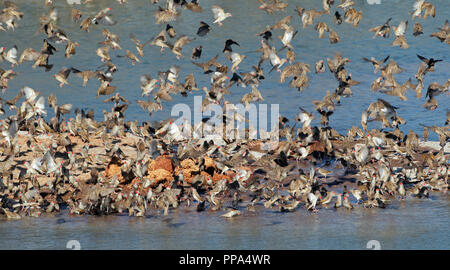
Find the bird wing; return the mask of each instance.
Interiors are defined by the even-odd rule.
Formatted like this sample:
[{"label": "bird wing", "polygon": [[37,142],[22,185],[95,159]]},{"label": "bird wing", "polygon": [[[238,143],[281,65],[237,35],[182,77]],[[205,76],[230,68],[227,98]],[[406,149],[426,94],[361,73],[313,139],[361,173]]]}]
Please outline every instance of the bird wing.
[{"label": "bird wing", "polygon": [[10,49],[7,53],[7,55],[9,58],[13,58],[13,59],[17,58],[17,46],[14,46],[14,47]]},{"label": "bird wing", "polygon": [[181,51],[182,47],[188,43],[189,41],[190,43],[189,37],[184,35],[185,36],[181,36],[174,44],[173,49],[176,50]]},{"label": "bird wing", "polygon": [[428,64],[429,60],[426,58],[420,55],[416,54],[419,59]]},{"label": "bird wing", "polygon": [[25,94],[26,99],[29,100],[31,98],[36,96],[36,95],[35,91],[31,88],[27,86],[25,86],[22,90]]},{"label": "bird wing", "polygon": [[216,19],[220,17],[222,17],[226,14],[223,13],[225,13],[223,9],[220,6],[214,5],[211,8],[211,9],[214,15],[215,20]]},{"label": "bird wing", "polygon": [[133,43],[137,46],[141,45],[140,44],[140,41],[136,39],[135,35],[132,33],[130,33],[130,38]]}]

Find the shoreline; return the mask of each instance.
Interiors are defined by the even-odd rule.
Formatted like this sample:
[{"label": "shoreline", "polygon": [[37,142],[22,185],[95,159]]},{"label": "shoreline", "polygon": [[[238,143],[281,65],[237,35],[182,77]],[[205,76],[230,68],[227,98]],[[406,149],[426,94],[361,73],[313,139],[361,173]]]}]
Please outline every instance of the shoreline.
[{"label": "shoreline", "polygon": [[[25,215],[40,216],[41,212],[57,212],[63,207],[67,207],[70,214],[104,215],[125,213],[136,216],[145,216],[148,210],[161,210],[164,216],[173,209],[194,204],[198,205],[195,195],[199,194],[204,207],[198,211],[221,211],[232,216],[242,214],[236,206],[247,206],[247,211],[253,211],[256,205],[283,211],[295,211],[311,209],[311,193],[317,196],[313,209],[321,209],[321,201],[331,194],[331,199],[326,206],[333,207],[334,201],[344,198],[353,205],[347,208],[384,206],[392,200],[398,199],[397,191],[399,179],[403,180],[408,194],[416,196],[429,196],[420,192],[437,190],[446,191],[448,174],[436,177],[442,165],[434,164],[435,170],[424,170],[423,179],[406,179],[405,171],[402,167],[402,160],[389,149],[379,150],[389,162],[393,179],[388,180],[396,187],[387,186],[386,182],[376,186],[384,190],[377,205],[369,195],[358,199],[364,204],[356,204],[354,191],[359,189],[366,190],[370,181],[354,164],[351,170],[338,164],[336,157],[331,159],[322,142],[317,141],[309,143],[310,152],[305,159],[296,160],[295,146],[280,142],[272,151],[261,150],[262,140],[242,141],[241,148],[234,153],[248,153],[242,162],[232,161],[236,166],[228,167],[217,149],[196,153],[195,157],[188,156],[179,160],[176,152],[162,151],[153,158],[148,155],[147,144],[144,148],[146,153],[141,161],[136,161],[138,142],[157,140],[164,141],[164,137],[150,139],[136,136],[127,131],[122,138],[110,138],[109,147],[118,146],[114,154],[108,152],[100,136],[89,136],[89,143],[84,143],[79,136],[73,136],[66,132],[49,135],[30,136],[27,132],[19,131],[17,135],[17,141],[20,146],[19,154],[12,162],[10,175],[3,177],[2,184],[3,195],[0,204],[11,206],[6,214],[7,218],[20,218]],[[30,177],[26,177],[27,168],[25,162],[32,163],[34,159],[46,153],[50,148],[56,164],[60,164],[59,168],[50,174],[37,173]],[[414,157],[417,162],[423,154],[438,152],[439,142],[419,142],[418,156]],[[288,149],[286,160],[288,164],[277,165],[274,161],[283,148]],[[381,166],[380,160],[365,165],[364,170],[370,171]],[[71,144],[64,146],[53,144],[62,138],[68,138]],[[338,140],[331,140],[334,149],[340,149],[342,143]],[[429,185],[429,180],[445,181],[436,186]],[[315,164],[314,176],[310,178],[310,164]],[[352,149],[356,144],[361,143],[361,139],[352,141]],[[257,160],[252,153],[263,153]],[[312,186],[320,187],[316,192],[312,192]],[[145,172],[140,178],[137,169]],[[71,150],[73,157],[69,157],[68,146]],[[448,151],[450,144],[447,143],[444,151]],[[82,153],[88,144],[89,150]],[[448,157],[448,152],[444,152],[444,157]],[[325,170],[326,177],[320,170]],[[209,148],[220,148],[213,145]]]}]

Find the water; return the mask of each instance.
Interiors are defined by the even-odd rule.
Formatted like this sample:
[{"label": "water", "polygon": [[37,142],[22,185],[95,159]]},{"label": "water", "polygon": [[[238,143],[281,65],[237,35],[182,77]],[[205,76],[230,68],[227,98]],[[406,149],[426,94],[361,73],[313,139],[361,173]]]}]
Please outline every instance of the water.
[{"label": "water", "polygon": [[79,240],[82,249],[365,249],[369,240],[379,240],[382,249],[448,249],[449,235],[448,225],[450,210],[449,195],[434,194],[431,199],[422,200],[414,199],[393,203],[385,209],[364,209],[358,206],[352,211],[330,208],[321,210],[316,214],[309,213],[302,208],[295,212],[285,213],[262,209],[256,214],[244,211],[244,215],[227,220],[220,216],[223,212],[214,213],[208,212],[197,213],[194,209],[171,211],[168,216],[164,216],[154,211],[148,217],[108,216],[103,217],[83,216],[69,216],[64,212],[56,217],[52,214],[38,218],[27,217],[21,220],[14,221],[0,220],[0,249],[65,249],[69,240]]},{"label": "water", "polygon": [[[432,200],[410,200],[395,203],[387,209],[356,209],[351,212],[340,210],[322,210],[315,216],[303,210],[288,214],[266,211],[254,216],[244,216],[225,221],[218,213],[200,213],[178,210],[165,217],[154,214],[148,218],[130,218],[126,216],[96,217],[71,217],[64,213],[58,217],[51,215],[14,221],[0,220],[0,249],[64,249],[68,240],[79,240],[83,249],[327,249],[365,249],[368,240],[379,240],[383,249],[448,249],[449,195],[435,195]],[[449,108],[449,96],[438,95],[439,108],[434,111],[428,111],[421,107],[425,100],[425,89],[422,98],[416,99],[414,91],[407,91],[408,102],[370,90],[370,84],[379,75],[374,75],[372,65],[361,60],[363,56],[379,59],[389,55],[406,71],[394,77],[401,84],[417,72],[420,61],[414,54],[445,60],[436,64],[436,71],[426,75],[425,87],[434,80],[442,84],[449,78],[449,46],[429,36],[450,17],[447,0],[433,0],[436,10],[436,18],[412,20],[409,14],[414,1],[382,0],[381,5],[370,5],[365,1],[356,1],[356,10],[363,10],[363,18],[357,29],[348,24],[335,25],[328,15],[315,21],[324,21],[341,36],[341,43],[330,45],[328,38],[320,39],[312,27],[298,29],[299,33],[292,43],[296,53],[296,60],[313,65],[318,60],[332,57],[337,50],[352,61],[345,66],[354,79],[363,82],[352,88],[353,97],[342,99],[342,104],[330,118],[330,125],[342,133],[353,125],[360,126],[360,113],[379,97],[400,108],[397,112],[408,122],[401,128],[406,133],[409,129],[422,133],[419,123],[430,125],[442,125],[445,120],[445,113]],[[144,47],[145,57],[134,67],[127,58],[116,58],[117,54],[123,55],[125,51],[109,51],[113,61],[119,68],[111,85],[117,86],[119,93],[132,102],[126,113],[127,120],[150,121],[169,117],[173,105],[179,103],[193,104],[193,94],[187,97],[175,96],[171,102],[163,102],[164,110],[149,116],[134,102],[140,98],[139,76],[148,73],[153,77],[175,64],[181,67],[180,80],[193,71],[199,87],[209,86],[209,77],[202,74],[200,69],[190,63],[191,49],[203,44],[202,63],[219,53],[219,62],[229,64],[221,52],[226,39],[231,38],[242,46],[233,46],[237,52],[247,55],[239,70],[246,73],[258,61],[260,54],[246,53],[257,48],[259,41],[255,34],[287,15],[293,15],[292,23],[296,28],[301,21],[293,10],[296,4],[306,8],[321,9],[321,1],[289,1],[287,12],[269,15],[257,9],[257,1],[228,0],[224,1],[200,1],[205,11],[199,14],[184,10],[178,20],[170,23],[178,33],[194,37],[201,20],[210,24],[213,30],[205,37],[200,37],[183,48],[184,59],[178,61],[169,50],[161,54],[158,48]],[[30,86],[46,97],[54,92],[60,103],[72,103],[76,107],[94,109],[98,120],[103,120],[103,110],[110,110],[110,104],[103,104],[104,97],[95,98],[99,82],[94,79],[88,82],[87,87],[82,87],[80,78],[70,75],[69,84],[60,89],[52,76],[63,67],[74,67],[81,70],[97,68],[101,63],[95,52],[99,42],[104,40],[101,32],[102,26],[91,26],[90,33],[80,32],[79,25],[70,21],[71,8],[63,1],[54,1],[60,17],[59,24],[72,40],[80,43],[76,54],[69,59],[63,58],[64,45],[57,45],[59,52],[49,59],[54,69],[46,74],[42,69],[33,69],[28,61],[14,69],[19,75],[9,83],[8,89],[2,98],[11,99],[22,86]],[[148,4],[147,0],[132,0],[132,4],[120,5],[115,1],[98,1],[87,6],[76,6],[86,14],[93,15],[107,5],[112,8],[113,18],[119,22],[116,26],[104,27],[119,35],[122,48],[135,52],[134,44],[127,38],[132,31],[141,42],[155,36],[166,24],[155,25],[153,15],[157,7]],[[280,84],[276,73],[268,75],[259,88],[267,104],[280,103],[280,113],[292,119],[300,106],[311,111],[313,107],[311,100],[323,98],[327,90],[334,91],[337,84],[329,70],[322,74],[309,73],[310,85],[301,92],[288,88],[288,82]],[[44,35],[35,33],[39,26],[38,17],[47,12],[42,2],[34,0],[15,1],[25,14],[16,31],[0,32],[0,46],[10,47],[17,45],[20,53],[28,46],[40,51]],[[406,39],[411,47],[407,50],[389,46],[394,39],[372,39],[373,33],[368,32],[368,28],[383,24],[389,16],[393,18],[391,25],[397,25],[402,20],[409,20]],[[234,15],[220,28],[212,24],[212,14],[209,7],[216,3]],[[241,97],[251,90],[234,86],[228,99],[237,104]],[[417,20],[424,26],[424,36],[412,37],[412,27]],[[380,128],[380,123],[370,123],[369,128]],[[313,125],[319,125],[320,118],[317,114]],[[270,68],[266,61],[263,69],[267,73]],[[273,38],[277,48],[281,47],[279,40]],[[3,62],[0,67],[9,68],[9,63]],[[433,133],[429,139],[438,139]],[[275,31],[274,36],[283,34]]]}]

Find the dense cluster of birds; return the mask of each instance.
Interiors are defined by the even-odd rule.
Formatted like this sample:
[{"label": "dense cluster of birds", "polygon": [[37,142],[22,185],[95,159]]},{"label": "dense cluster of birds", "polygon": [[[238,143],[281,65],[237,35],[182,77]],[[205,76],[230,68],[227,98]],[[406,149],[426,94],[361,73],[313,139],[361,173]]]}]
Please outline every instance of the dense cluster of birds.
[{"label": "dense cluster of birds", "polygon": [[[136,48],[122,50],[119,36],[112,32],[116,23],[109,7],[96,12],[86,11],[74,8],[94,1],[67,0],[73,7],[71,15],[72,21],[79,24],[80,31],[97,31],[101,24],[104,38],[96,51],[104,69],[80,70],[74,67],[64,68],[53,76],[61,88],[69,84],[68,79],[71,73],[82,79],[83,87],[91,79],[99,79],[96,96],[109,96],[104,102],[113,104],[111,111],[104,111],[104,121],[96,121],[93,110],[87,111],[74,108],[72,104],[60,104],[54,94],[45,97],[29,86],[25,86],[10,100],[0,99],[0,114],[4,116],[6,108],[14,112],[0,121],[1,154],[0,169],[0,212],[11,218],[20,218],[25,215],[38,216],[43,212],[52,212],[67,208],[71,214],[105,215],[126,212],[130,215],[143,216],[151,210],[161,210],[166,214],[172,209],[196,203],[197,211],[228,209],[224,217],[233,217],[244,211],[255,212],[262,206],[290,212],[302,207],[314,212],[327,207],[352,209],[357,205],[383,208],[395,199],[404,199],[409,196],[428,197],[431,191],[448,191],[448,154],[444,150],[450,136],[450,111],[444,124],[424,127],[422,139],[414,131],[404,134],[398,127],[406,122],[397,112],[397,108],[381,98],[371,104],[361,114],[361,128],[355,126],[342,135],[329,125],[329,118],[340,103],[341,97],[352,97],[351,87],[359,84],[344,67],[350,60],[339,53],[315,64],[315,73],[324,73],[327,67],[339,85],[320,100],[313,100],[314,107],[321,117],[320,127],[310,125],[316,115],[301,108],[292,127],[286,117],[279,115],[279,142],[270,141],[274,134],[266,131],[265,139],[255,140],[230,136],[238,129],[227,130],[220,136],[206,138],[201,136],[204,131],[225,128],[227,123],[236,121],[244,125],[247,119],[237,111],[230,117],[224,113],[223,122],[217,127],[208,122],[176,124],[173,119],[149,122],[125,121],[125,112],[131,103],[119,94],[113,83],[114,74],[118,69],[110,55],[111,50],[125,51],[117,57],[126,57],[132,65],[138,65],[144,56],[144,51],[155,46],[173,53],[179,61],[184,58],[183,47],[197,37],[179,34],[169,23],[178,19],[185,10],[196,13],[205,12],[197,0],[166,0],[163,6],[159,0],[149,0],[151,5],[158,5],[154,15],[156,24],[166,24],[156,36],[143,42],[132,33],[128,36]],[[163,101],[172,101],[172,96],[178,94],[186,96],[194,91],[205,91],[201,110],[207,110],[210,104],[233,105],[225,99],[233,85],[252,89],[241,98],[241,103],[246,105],[265,100],[257,88],[267,76],[280,76],[280,83],[290,80],[289,87],[302,91],[308,87],[310,64],[296,61],[293,41],[298,32],[291,24],[293,16],[289,15],[255,35],[260,38],[260,48],[251,53],[261,52],[260,60],[247,72],[238,72],[240,63],[247,58],[234,50],[241,45],[233,39],[226,40],[222,53],[232,66],[218,61],[219,53],[208,61],[200,62],[203,46],[193,48],[191,58],[193,65],[210,77],[210,87],[198,87],[193,72],[180,81],[180,68],[176,65],[152,78],[148,73],[139,77],[143,99],[136,103],[151,116],[154,111],[163,110]],[[44,0],[49,12],[40,17],[37,33],[45,36],[41,49],[25,48],[20,55],[17,46],[10,48],[0,47],[0,62],[11,63],[11,69],[0,69],[0,87],[4,94],[8,88],[8,82],[19,75],[12,68],[32,61],[32,68],[43,68],[43,72],[51,71],[50,57],[59,51],[58,45],[65,44],[64,57],[71,58],[81,44],[72,40],[57,22],[59,15],[51,0]],[[411,88],[421,98],[424,87],[424,77],[438,66],[441,59],[417,55],[420,65],[414,77],[403,83],[398,83],[393,76],[404,71],[389,55],[379,61],[373,57],[361,59],[373,65],[375,74],[381,71],[381,76],[374,80],[371,89],[406,100],[405,92]],[[323,21],[313,22],[324,16],[333,16],[336,26],[344,22],[357,28],[363,13],[355,9],[353,0],[342,0],[340,5],[333,0],[323,0],[321,10],[310,10],[297,6],[294,10],[299,16],[303,28],[313,26],[321,39],[328,33],[331,45],[340,41],[339,34]],[[199,170],[190,181],[178,170],[171,171],[170,180],[159,181],[149,170],[149,164],[160,157],[168,158],[179,169],[185,159],[192,159]],[[18,5],[10,1],[4,1],[0,16],[0,31],[17,31],[24,14]],[[397,27],[390,25],[390,17],[384,24],[369,29],[375,37],[389,38],[391,29],[395,36],[392,46],[409,47],[404,36],[409,21],[401,21]],[[201,21],[195,36],[204,37],[215,30],[211,25],[220,27],[233,17],[218,5],[212,5],[212,22]],[[439,106],[435,97],[440,94],[448,94],[450,79],[443,83],[433,82],[427,87],[425,109],[434,110]],[[413,5],[412,18],[436,17],[433,3],[418,0]],[[289,1],[274,0],[260,1],[259,9],[267,13],[286,12]],[[440,151],[425,150],[419,143],[427,140],[429,130],[439,135]],[[430,35],[450,45],[450,28],[447,20],[442,28]],[[112,164],[120,164],[120,174],[109,175],[104,171]],[[380,121],[383,129],[368,129],[367,122]],[[423,28],[417,21],[412,35],[423,35]],[[275,31],[284,31],[278,38],[281,43],[278,49],[273,37]],[[258,132],[252,126],[244,128],[247,135]],[[214,166],[206,166],[207,157],[213,160]],[[213,175],[227,176],[215,181]],[[73,111],[76,117],[65,119]],[[263,72],[268,61],[269,72]],[[130,4],[125,0],[117,0],[122,4]]]}]

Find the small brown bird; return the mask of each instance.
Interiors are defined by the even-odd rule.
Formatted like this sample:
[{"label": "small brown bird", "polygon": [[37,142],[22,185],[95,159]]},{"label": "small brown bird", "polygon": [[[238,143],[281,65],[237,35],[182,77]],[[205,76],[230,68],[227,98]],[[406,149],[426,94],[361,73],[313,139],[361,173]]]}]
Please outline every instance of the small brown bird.
[{"label": "small brown bird", "polygon": [[317,109],[317,110],[321,116],[321,125],[325,127],[327,127],[329,124],[329,116],[333,114],[333,111],[325,111],[321,109]]},{"label": "small brown bird", "polygon": [[102,62],[106,62],[111,60],[110,56],[109,55],[109,47],[101,47],[96,50],[96,54],[100,57]]},{"label": "small brown bird", "polygon": [[80,24],[80,29],[84,31],[89,32],[89,28],[92,22],[92,17],[88,17],[84,19]]},{"label": "small brown bird", "polygon": [[140,62],[139,58],[134,54],[131,51],[127,50],[126,49],[126,54],[124,55],[117,55],[117,57],[125,57],[131,60],[133,66],[134,65],[136,64],[136,62]]},{"label": "small brown bird", "polygon": [[333,172],[320,167],[319,167],[315,169],[317,170],[316,171],[323,176],[325,176],[325,181],[327,177],[327,176]]},{"label": "small brown bird", "polygon": [[442,42],[446,41],[447,44],[450,44],[450,26],[448,21],[447,19],[443,27],[441,28],[439,28],[439,32],[434,32],[429,36],[434,37],[435,37],[439,39]]},{"label": "small brown bird", "polygon": [[24,50],[19,58],[18,63],[19,64],[20,64],[24,61],[36,61],[36,60],[40,55],[40,53],[31,48],[28,48]]},{"label": "small brown bird", "polygon": [[199,59],[201,57],[202,51],[203,46],[202,48],[202,46],[198,46],[198,47],[193,48],[191,59],[193,60],[195,59]]},{"label": "small brown bird", "polygon": [[82,15],[82,12],[80,10],[76,9],[72,9],[71,15],[72,21],[77,22],[81,19]]},{"label": "small brown bird", "polygon": [[[10,110],[14,110],[15,109],[17,110],[16,104],[19,99],[23,96],[23,91],[19,91],[19,93],[13,98],[9,100],[5,100],[5,104],[8,105]],[[0,102],[1,104],[1,100]]]},{"label": "small brown bird", "polygon": [[389,23],[392,19],[393,18],[389,18],[383,25],[377,26],[369,29],[370,32],[374,32],[375,33],[373,37],[374,38],[378,36],[385,38],[388,38],[390,35],[391,27],[390,29]]},{"label": "small brown bird", "polygon": [[329,32],[329,29],[325,22],[318,22],[315,27],[315,29],[319,34],[319,38],[323,38],[324,36],[324,32]]},{"label": "small brown bird", "polygon": [[417,0],[414,4],[414,10],[412,13],[412,17],[413,19],[417,17],[420,18],[421,18],[421,14],[424,9],[425,11],[423,18],[425,19],[429,16],[435,17],[435,6],[429,2],[425,2],[424,0]]},{"label": "small brown bird", "polygon": [[201,13],[203,10],[201,6],[199,5],[198,0],[192,0],[192,1],[186,4],[186,8],[192,11],[193,12]]},{"label": "small brown bird", "polygon": [[59,86],[61,89],[64,84],[70,85],[68,84],[67,79],[71,71],[71,69],[69,68],[63,68],[60,72],[54,75],[54,78],[59,82],[60,82]]},{"label": "small brown bird", "polygon": [[197,63],[192,61],[193,64],[201,68],[202,68],[203,72],[207,73],[208,72],[210,71],[210,67],[214,65],[215,66],[217,62],[218,56],[219,56],[217,53],[217,55],[206,62],[202,63]]},{"label": "small brown bird", "polygon": [[232,14],[224,11],[224,9],[219,6],[215,5],[214,4],[211,8],[212,11],[214,16],[214,22],[212,23],[216,23],[220,26],[219,27],[223,25],[222,22],[223,21],[229,17],[232,17]]},{"label": "small brown bird", "polygon": [[144,43],[141,43],[141,41],[137,39],[133,33],[130,33],[130,38],[132,42],[136,45],[136,49],[138,53],[141,57],[144,57],[143,48],[151,41],[149,40]]},{"label": "small brown bird", "polygon": [[158,79],[153,78],[153,80],[150,75],[146,74],[140,77],[141,88],[142,92],[142,96],[146,96],[150,95],[157,85]]},{"label": "small brown bird", "polygon": [[330,28],[329,29],[329,39],[331,44],[334,44],[340,42],[340,38],[336,32]]},{"label": "small brown bird", "polygon": [[107,81],[102,81],[101,85],[98,87],[97,92],[97,98],[100,95],[108,95],[113,93],[117,88],[116,86],[111,86],[109,82]]},{"label": "small brown bird", "polygon": [[345,22],[351,24],[352,24],[353,27],[357,27],[359,23],[362,18],[362,11],[357,11],[353,8],[351,8],[347,10],[345,14]]},{"label": "small brown bird", "polygon": [[96,77],[100,76],[99,75],[97,71],[93,71],[89,70],[81,71],[77,69],[73,68],[72,69],[72,73],[73,73],[77,76],[83,79],[83,87],[85,87],[89,79]]},{"label": "small brown bird", "polygon": [[127,103],[125,104],[130,104],[130,102],[119,94],[119,93],[114,94],[116,95],[111,96],[111,97],[104,100],[104,103],[113,102],[117,108],[118,105],[119,107],[119,103],[122,102]]},{"label": "small brown bird", "polygon": [[183,47],[184,46],[196,38],[190,39],[188,36],[184,35],[183,35],[172,45],[169,44],[169,46],[174,54],[176,55],[177,59],[179,59],[183,56],[181,52]]},{"label": "small brown bird", "polygon": [[347,193],[344,197],[343,203],[342,203],[344,207],[348,209],[352,209],[354,208],[352,204],[350,203],[349,198],[349,194]]},{"label": "small brown bird", "polygon": [[184,89],[190,92],[192,92],[192,90],[199,90],[199,88],[197,88],[197,86],[194,75],[192,73],[188,75],[187,76],[185,79],[185,83],[184,81],[183,87]]},{"label": "small brown bird", "polygon": [[320,60],[316,62],[315,67],[315,73],[323,73],[325,70],[324,61],[322,60]]},{"label": "small brown bird", "polygon": [[409,45],[408,45],[404,36],[408,23],[408,21],[402,21],[397,27],[393,26],[392,27],[394,31],[394,33],[396,37],[392,44],[392,46],[400,46],[400,47],[405,49],[409,48]]},{"label": "small brown bird", "polygon": [[423,29],[422,25],[418,22],[416,22],[413,28],[413,35],[416,36],[423,34]]},{"label": "small brown bird", "polygon": [[68,40],[67,43],[65,50],[65,56],[67,59],[69,58],[76,53],[75,48],[75,47],[79,47],[79,43]]},{"label": "small brown bird", "polygon": [[170,38],[175,38],[177,34],[174,28],[169,24],[167,24],[166,28],[165,32],[166,31]]},{"label": "small brown bird", "polygon": [[163,109],[163,108],[160,102],[156,102],[148,101],[137,100],[138,105],[143,109],[147,111],[148,111],[149,115],[151,116],[153,112],[154,111],[158,111]]},{"label": "small brown bird", "polygon": [[382,65],[388,60],[390,56],[388,55],[387,57],[381,60],[377,60],[373,57],[370,58],[372,59],[369,59],[365,57],[362,58],[364,61],[372,63],[375,69],[374,70],[374,74],[376,74],[378,70],[380,70],[382,69]]}]

